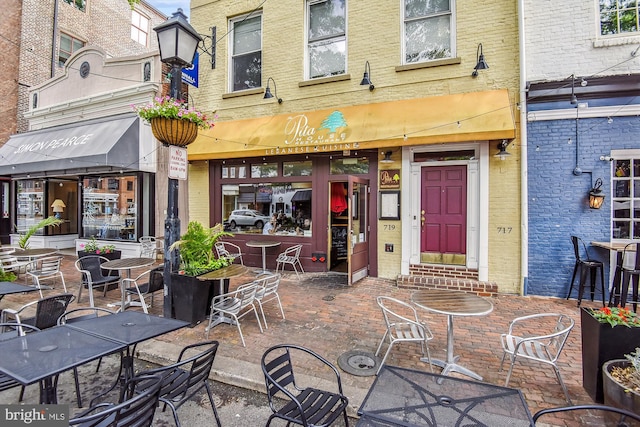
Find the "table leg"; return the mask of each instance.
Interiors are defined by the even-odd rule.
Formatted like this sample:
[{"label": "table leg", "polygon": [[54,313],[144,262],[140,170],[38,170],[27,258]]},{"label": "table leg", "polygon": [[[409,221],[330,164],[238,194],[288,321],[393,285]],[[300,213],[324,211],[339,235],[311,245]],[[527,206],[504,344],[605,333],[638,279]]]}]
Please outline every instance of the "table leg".
[{"label": "table leg", "polygon": [[57,404],[57,381],[58,379],[56,375],[56,378],[48,377],[39,382],[40,390],[40,404]]},{"label": "table leg", "polygon": [[263,273],[267,273],[266,266],[266,247],[263,246],[262,249],[263,267]]}]

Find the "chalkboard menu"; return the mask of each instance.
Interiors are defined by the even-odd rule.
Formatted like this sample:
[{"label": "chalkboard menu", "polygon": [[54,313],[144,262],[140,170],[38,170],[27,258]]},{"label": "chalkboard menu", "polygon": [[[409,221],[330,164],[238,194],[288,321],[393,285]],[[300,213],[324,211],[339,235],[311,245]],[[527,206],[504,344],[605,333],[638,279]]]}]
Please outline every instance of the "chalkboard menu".
[{"label": "chalkboard menu", "polygon": [[346,258],[348,254],[347,251],[347,228],[346,224],[341,226],[332,226],[332,252],[338,259],[342,258]]}]

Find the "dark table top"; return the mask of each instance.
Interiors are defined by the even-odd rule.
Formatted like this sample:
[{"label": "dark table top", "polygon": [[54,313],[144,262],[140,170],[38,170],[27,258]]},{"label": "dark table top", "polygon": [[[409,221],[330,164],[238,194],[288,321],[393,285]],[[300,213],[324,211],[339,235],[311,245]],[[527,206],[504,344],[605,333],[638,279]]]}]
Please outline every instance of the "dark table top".
[{"label": "dark table top", "polygon": [[58,250],[54,248],[34,248],[32,249],[16,249],[13,255],[17,257],[34,258],[42,257],[57,254]]},{"label": "dark table top", "polygon": [[471,425],[478,427],[483,426],[533,426],[532,418],[521,392],[517,390],[486,383],[445,376],[414,370],[384,365],[373,383],[358,412],[366,418],[367,423],[361,424],[373,426],[381,425],[390,426],[396,425],[411,426],[448,426]]},{"label": "dark table top", "polygon": [[83,332],[119,342],[123,344],[130,345],[138,343],[181,328],[191,324],[188,322],[146,314],[141,312],[133,311],[125,311],[110,315],[97,317],[74,322],[67,325],[70,328],[80,330]]},{"label": "dark table top", "polygon": [[[38,287],[23,285],[13,282],[0,282],[0,298],[5,295],[10,294],[25,292],[29,292],[38,291]],[[44,290],[48,287],[43,287]]]},{"label": "dark table top", "polygon": [[248,268],[242,265],[238,264],[231,264],[231,265],[204,274],[197,277],[200,280],[222,280],[238,276],[244,274],[248,271]]},{"label": "dark table top", "polygon": [[105,262],[101,264],[101,268],[111,270],[127,270],[129,269],[143,267],[151,265],[156,261],[151,258],[140,258],[136,257],[134,258],[124,258],[112,260]]},{"label": "dark table top", "polygon": [[430,311],[442,314],[458,316],[479,316],[489,314],[493,309],[493,304],[488,300],[479,296],[461,291],[446,290],[438,289],[427,289],[414,292],[411,296],[411,300],[420,307]]},{"label": "dark table top", "polygon": [[0,342],[0,371],[4,373],[25,385],[31,384],[122,349],[126,346],[114,340],[106,339],[71,328],[66,325],[61,325]]}]

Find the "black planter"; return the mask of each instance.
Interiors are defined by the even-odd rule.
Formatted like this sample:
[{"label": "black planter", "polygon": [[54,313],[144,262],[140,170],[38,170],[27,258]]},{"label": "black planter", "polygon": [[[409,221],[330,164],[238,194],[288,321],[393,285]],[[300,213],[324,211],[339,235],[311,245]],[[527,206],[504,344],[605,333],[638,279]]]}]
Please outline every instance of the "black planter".
[{"label": "black planter", "polygon": [[[202,281],[193,276],[189,276],[172,273],[171,276],[172,314],[172,318],[190,322],[192,328],[202,321],[208,318],[211,301],[219,292],[219,281]],[[229,281],[226,279],[224,293],[228,292]]]},{"label": "black planter", "polygon": [[[78,259],[86,256],[100,256],[106,258],[110,261],[121,258],[121,250],[115,250],[108,253],[97,254],[94,252],[81,251],[77,251]],[[120,274],[118,270],[103,270],[102,271],[104,275],[110,276],[112,277],[116,277]],[[118,287],[118,283],[114,284],[108,285],[108,290],[116,289]]]},{"label": "black planter", "polygon": [[631,328],[624,326],[611,327],[608,323],[601,323],[591,315],[589,311],[583,307],[581,311],[582,356],[583,374],[583,386],[594,401],[598,403],[604,403],[602,366],[605,362],[615,359],[624,359],[624,355],[633,352],[635,348],[640,346],[640,328]]}]

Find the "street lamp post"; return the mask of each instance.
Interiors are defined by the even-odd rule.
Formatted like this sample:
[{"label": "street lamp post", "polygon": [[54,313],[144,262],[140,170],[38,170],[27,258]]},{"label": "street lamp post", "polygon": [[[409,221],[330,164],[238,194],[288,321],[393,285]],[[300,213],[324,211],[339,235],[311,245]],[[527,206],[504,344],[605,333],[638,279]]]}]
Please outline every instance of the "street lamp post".
[{"label": "street lamp post", "polygon": [[[188,21],[180,8],[168,20],[153,29],[157,33],[161,62],[171,65],[171,76],[170,97],[176,100],[181,100],[180,88],[182,77],[182,68],[191,65],[199,43],[202,39]],[[178,270],[178,253],[168,250],[180,237],[180,220],[178,214],[178,179],[168,178],[168,197],[167,214],[164,226],[165,230],[164,243],[164,277],[165,293],[163,311],[164,317],[171,317],[172,302],[171,297],[171,272]]]}]

